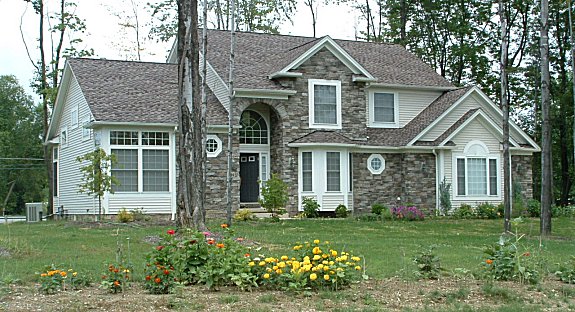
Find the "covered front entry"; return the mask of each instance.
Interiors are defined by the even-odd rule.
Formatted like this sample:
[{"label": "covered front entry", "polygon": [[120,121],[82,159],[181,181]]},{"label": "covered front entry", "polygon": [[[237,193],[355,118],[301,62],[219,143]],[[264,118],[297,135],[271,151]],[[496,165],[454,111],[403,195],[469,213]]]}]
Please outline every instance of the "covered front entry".
[{"label": "covered front entry", "polygon": [[257,202],[259,197],[259,186],[258,182],[259,172],[259,154],[255,153],[241,153],[240,156],[240,202],[248,203]]}]

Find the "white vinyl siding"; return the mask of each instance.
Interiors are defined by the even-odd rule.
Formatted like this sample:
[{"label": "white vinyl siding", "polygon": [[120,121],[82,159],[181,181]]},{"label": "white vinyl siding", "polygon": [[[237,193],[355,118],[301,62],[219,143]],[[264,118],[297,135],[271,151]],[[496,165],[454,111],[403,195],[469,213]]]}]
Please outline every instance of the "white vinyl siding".
[{"label": "white vinyl siding", "polygon": [[309,110],[309,128],[315,128],[341,129],[341,82],[336,80],[323,80],[309,79],[308,84]]},{"label": "white vinyl siding", "polygon": [[385,92],[381,91],[374,91],[369,93],[369,125],[372,127],[395,128],[399,127],[399,106],[398,93]]},{"label": "white vinyl siding", "polygon": [[373,105],[371,105],[374,93],[385,93],[394,94],[397,109],[395,113],[396,117],[395,124],[390,126],[402,128],[407,124],[442,94],[440,91],[422,91],[410,89],[386,88],[381,88],[373,87],[368,89],[366,96],[367,100],[366,107],[368,117],[366,121],[370,127],[381,127],[381,125],[374,125],[373,120],[374,120],[372,111]]}]

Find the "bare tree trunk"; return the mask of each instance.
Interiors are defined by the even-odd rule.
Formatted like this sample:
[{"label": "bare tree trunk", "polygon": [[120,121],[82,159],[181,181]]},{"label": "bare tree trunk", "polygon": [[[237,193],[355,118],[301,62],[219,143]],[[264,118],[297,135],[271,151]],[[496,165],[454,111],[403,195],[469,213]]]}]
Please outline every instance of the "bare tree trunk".
[{"label": "bare tree trunk", "polygon": [[131,1],[132,9],[134,15],[135,21],[135,29],[136,37],[137,53],[138,61],[141,61],[141,55],[140,50],[141,52],[141,46],[139,34],[139,21],[138,17],[137,6],[134,1],[135,0],[129,0]]},{"label": "bare tree trunk", "polygon": [[234,117],[233,113],[235,108],[234,105],[234,95],[233,91],[235,63],[235,46],[236,42],[235,25],[235,0],[231,0],[230,25],[231,25],[230,59],[230,63],[228,87],[229,101],[228,124],[229,124],[228,131],[228,135],[227,180],[227,223],[231,225],[232,217],[232,180],[233,158],[233,121]]},{"label": "bare tree trunk", "polygon": [[198,19],[197,0],[178,0],[178,49],[179,67],[178,76],[179,90],[178,99],[179,103],[178,116],[178,162],[180,166],[180,173],[178,187],[178,224],[182,227],[192,227],[198,230],[205,230],[204,214],[204,190],[203,175],[205,164],[205,148],[202,144],[205,134],[202,128],[199,64]]},{"label": "bare tree trunk", "polygon": [[551,212],[552,192],[551,188],[552,184],[551,141],[550,106],[550,86],[549,65],[548,12],[549,7],[548,0],[541,0],[541,18],[540,43],[541,65],[541,94],[542,126],[542,143],[541,166],[541,212],[540,227],[541,235],[546,236],[551,235]]},{"label": "bare tree trunk", "polygon": [[499,0],[499,14],[501,22],[501,44],[500,67],[501,91],[501,106],[503,114],[503,149],[504,183],[504,231],[507,232],[511,231],[511,225],[510,221],[511,217],[511,192],[509,140],[509,104],[507,95],[508,81],[507,73],[508,53],[508,42],[506,8],[503,0]]},{"label": "bare tree trunk", "polygon": [[571,0],[568,0],[569,28],[569,33],[571,48],[571,55],[572,77],[572,88],[573,102],[574,100],[573,107],[574,110],[573,115],[573,130],[572,128],[573,136],[573,149],[574,155],[573,161],[575,166],[575,77],[574,79],[575,73],[575,44],[573,36],[572,17],[572,4]]},{"label": "bare tree trunk", "polygon": [[314,0],[305,0],[304,3],[304,4],[310,8],[310,11],[312,16],[312,20],[313,36],[315,39],[316,35],[316,16],[317,6],[315,11],[313,7],[314,3]]}]

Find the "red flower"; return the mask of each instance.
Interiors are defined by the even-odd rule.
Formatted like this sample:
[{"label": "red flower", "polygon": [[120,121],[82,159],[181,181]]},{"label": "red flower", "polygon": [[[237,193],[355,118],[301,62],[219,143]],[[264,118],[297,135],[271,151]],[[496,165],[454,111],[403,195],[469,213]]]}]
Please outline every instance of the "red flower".
[{"label": "red flower", "polygon": [[250,257],[250,255],[251,254],[247,253],[243,256],[248,257]]},{"label": "red flower", "polygon": [[145,277],[146,281],[147,281],[151,280],[151,276],[148,275]]},{"label": "red flower", "polygon": [[167,231],[167,234],[170,235],[174,235],[175,234],[175,230],[171,229]]},{"label": "red flower", "polygon": [[207,240],[207,242],[209,245],[213,245],[215,242],[215,240],[211,238]]},{"label": "red flower", "polygon": [[116,281],[113,282],[113,285],[117,287],[118,286],[120,286],[120,282],[116,280]]},{"label": "red flower", "polygon": [[165,270],[162,272],[166,275],[169,275],[170,271],[169,273],[169,270]]},{"label": "red flower", "polygon": [[165,246],[160,245],[156,247],[157,251],[161,251],[164,247]]},{"label": "red flower", "polygon": [[161,280],[158,276],[157,278],[155,278],[154,282],[158,284],[162,281]]}]

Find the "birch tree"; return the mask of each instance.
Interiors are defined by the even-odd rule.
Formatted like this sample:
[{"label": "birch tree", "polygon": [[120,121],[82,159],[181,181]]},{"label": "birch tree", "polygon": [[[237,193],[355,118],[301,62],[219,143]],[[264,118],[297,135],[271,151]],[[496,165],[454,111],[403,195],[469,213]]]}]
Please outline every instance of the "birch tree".
[{"label": "birch tree", "polygon": [[511,219],[511,184],[509,142],[509,104],[507,95],[508,85],[507,69],[508,55],[507,15],[505,11],[504,0],[499,0],[499,13],[501,25],[501,44],[500,67],[501,93],[501,98],[500,98],[503,115],[503,144],[504,188],[504,231],[509,232],[511,229],[510,217]]},{"label": "birch tree", "polygon": [[178,0],[178,67],[178,133],[177,137],[178,145],[178,163],[180,167],[180,173],[178,178],[177,199],[177,218],[179,227],[192,228],[202,231],[207,229],[205,225],[205,212],[204,208],[205,196],[205,183],[204,179],[205,163],[205,147],[203,143],[205,136],[205,119],[202,123],[199,65],[198,10],[197,0]]}]

